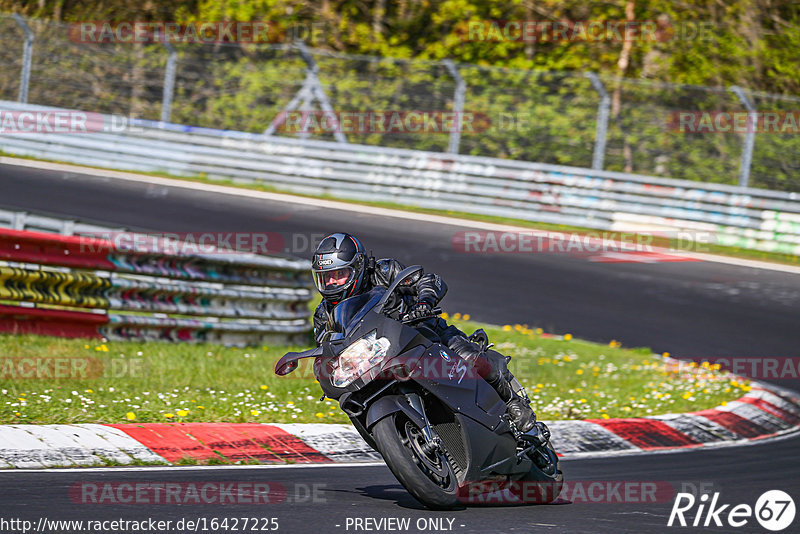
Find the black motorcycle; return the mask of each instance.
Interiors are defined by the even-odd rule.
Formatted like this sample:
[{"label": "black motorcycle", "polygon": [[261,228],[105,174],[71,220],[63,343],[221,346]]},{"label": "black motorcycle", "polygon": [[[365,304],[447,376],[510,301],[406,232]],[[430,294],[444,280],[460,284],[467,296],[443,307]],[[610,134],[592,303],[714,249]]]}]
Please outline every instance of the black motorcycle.
[{"label": "black motorcycle", "polygon": [[[326,397],[337,400],[365,441],[382,455],[391,471],[405,488],[420,502],[432,509],[450,509],[473,503],[506,502],[502,499],[481,499],[489,492],[511,492],[522,502],[552,502],[561,491],[563,478],[547,427],[540,422],[528,433],[519,432],[506,414],[506,406],[491,386],[479,376],[472,366],[439,341],[438,336],[422,322],[403,322],[400,316],[390,317],[383,311],[392,309],[402,297],[398,288],[423,270],[417,265],[401,271],[389,288],[377,287],[366,293],[343,300],[335,307],[320,346],[307,351],[286,353],[276,365],[276,374],[285,375],[295,370],[302,358],[314,357],[314,373]],[[518,381],[514,387],[524,395]]]}]

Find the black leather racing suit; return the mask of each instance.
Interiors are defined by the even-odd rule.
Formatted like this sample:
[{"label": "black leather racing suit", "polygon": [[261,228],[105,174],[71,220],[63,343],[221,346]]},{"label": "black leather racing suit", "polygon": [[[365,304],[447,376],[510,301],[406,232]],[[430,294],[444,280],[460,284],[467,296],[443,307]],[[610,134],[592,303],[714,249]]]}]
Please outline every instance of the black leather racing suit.
[{"label": "black leather racing suit", "polygon": [[[508,383],[512,376],[508,370],[506,357],[495,351],[489,350],[469,340],[466,334],[453,325],[448,325],[445,320],[435,317],[423,323],[438,335],[441,341],[473,365],[481,376],[497,390],[506,401],[511,393]],[[409,284],[400,288],[401,299],[385,309],[385,314],[398,318],[417,302],[426,302],[432,309],[440,302],[447,292],[447,285],[436,273],[423,273]],[[405,266],[393,258],[368,262],[365,282],[360,291],[365,292],[377,286],[388,287]],[[319,338],[325,330],[329,315],[335,304],[323,299],[315,311],[313,318],[315,340],[319,345]]]}]

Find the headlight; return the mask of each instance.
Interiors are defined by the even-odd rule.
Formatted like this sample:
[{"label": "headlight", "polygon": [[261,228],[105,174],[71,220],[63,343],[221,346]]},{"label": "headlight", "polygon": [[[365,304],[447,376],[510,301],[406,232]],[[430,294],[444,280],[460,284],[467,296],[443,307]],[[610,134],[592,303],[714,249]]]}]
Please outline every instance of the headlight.
[{"label": "headlight", "polygon": [[386,337],[377,338],[377,331],[373,330],[366,336],[354,342],[341,353],[335,363],[331,381],[335,387],[345,387],[351,383],[371,368],[378,364],[385,356],[391,344]]}]

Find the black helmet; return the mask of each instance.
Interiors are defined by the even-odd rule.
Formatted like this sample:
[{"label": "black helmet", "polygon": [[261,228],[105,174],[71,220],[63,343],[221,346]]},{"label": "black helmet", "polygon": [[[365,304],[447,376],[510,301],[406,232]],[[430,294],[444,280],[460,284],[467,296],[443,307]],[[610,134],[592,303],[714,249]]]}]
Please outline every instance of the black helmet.
[{"label": "black helmet", "polygon": [[366,263],[366,256],[364,247],[358,239],[348,233],[333,233],[322,239],[315,252],[312,261],[312,269],[315,285],[323,297],[335,303],[354,295],[363,285],[365,281]]}]

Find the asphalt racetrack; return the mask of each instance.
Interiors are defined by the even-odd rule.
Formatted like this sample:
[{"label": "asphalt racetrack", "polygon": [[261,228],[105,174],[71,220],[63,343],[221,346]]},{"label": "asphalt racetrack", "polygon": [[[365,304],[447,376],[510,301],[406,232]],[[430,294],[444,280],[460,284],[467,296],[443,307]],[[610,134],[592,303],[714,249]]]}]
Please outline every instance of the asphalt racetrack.
[{"label": "asphalt racetrack", "polygon": [[[70,172],[48,171],[5,165],[0,167],[0,206],[137,229],[170,232],[270,232],[282,235],[285,251],[310,256],[312,237],[335,231],[353,232],[379,257],[392,256],[407,264],[419,263],[441,275],[450,287],[442,306],[450,312],[468,313],[476,320],[496,324],[523,323],[600,342],[618,339],[626,346],[644,346],[679,357],[734,357],[749,358],[800,357],[800,275],[711,262],[606,263],[581,255],[557,253],[465,254],[452,241],[466,227],[415,220],[390,218],[349,211],[99,178]],[[416,532],[417,518],[442,519],[420,525],[428,531],[483,532],[638,532],[703,531],[701,527],[666,527],[673,502],[582,502],[579,494],[572,504],[502,508],[477,508],[445,513],[425,511],[407,494],[384,466],[131,470],[54,472],[0,472],[0,504],[19,518],[83,519],[263,516],[279,517],[279,532],[304,533],[369,531],[347,523],[347,518],[412,518],[408,532]],[[800,439],[792,438],[749,446],[667,454],[563,461],[567,481],[667,481],[678,491],[698,486],[720,494],[720,503],[754,505],[764,490],[779,489],[800,497],[800,462],[796,459]],[[270,506],[239,505],[209,506],[75,504],[68,496],[68,488],[77,481],[258,480],[305,487],[322,484],[319,499],[288,499]],[[752,517],[744,527],[705,529],[720,532],[766,532]],[[798,390],[796,377],[770,381]]]}]

